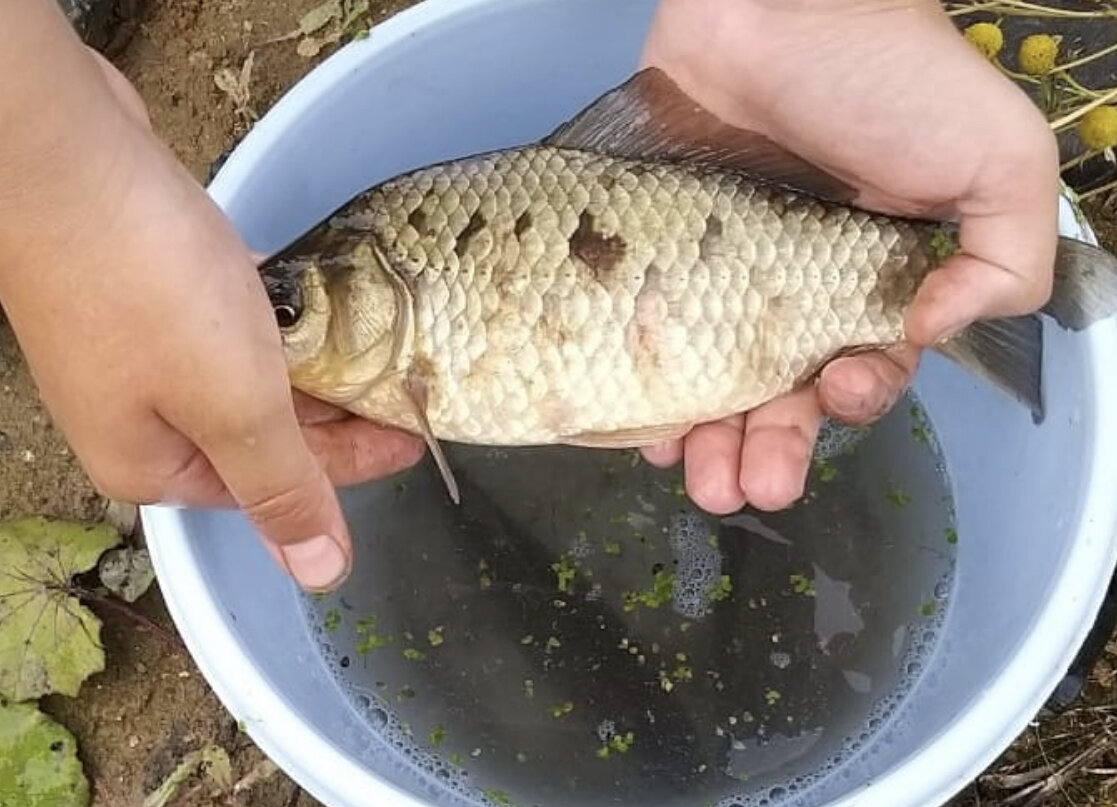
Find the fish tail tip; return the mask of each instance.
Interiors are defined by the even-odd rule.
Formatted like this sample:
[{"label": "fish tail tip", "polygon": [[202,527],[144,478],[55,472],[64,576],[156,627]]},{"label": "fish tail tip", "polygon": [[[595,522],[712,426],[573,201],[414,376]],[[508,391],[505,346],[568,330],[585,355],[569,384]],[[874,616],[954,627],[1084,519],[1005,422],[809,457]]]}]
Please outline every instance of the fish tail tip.
[{"label": "fish tail tip", "polygon": [[1080,331],[1099,321],[1117,314],[1117,257],[1101,247],[1074,238],[1060,236],[1056,252],[1052,292],[1048,302],[1041,310],[1065,329]]}]

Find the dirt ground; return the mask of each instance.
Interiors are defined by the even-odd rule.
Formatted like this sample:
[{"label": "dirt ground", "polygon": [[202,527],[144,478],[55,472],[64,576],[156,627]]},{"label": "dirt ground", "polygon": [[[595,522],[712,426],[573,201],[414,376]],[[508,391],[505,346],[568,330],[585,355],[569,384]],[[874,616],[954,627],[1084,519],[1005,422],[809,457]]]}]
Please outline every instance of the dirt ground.
[{"label": "dirt ground", "polygon": [[[200,181],[208,178],[211,166],[246,130],[246,110],[261,115],[280,95],[331,50],[310,59],[296,53],[296,40],[266,43],[296,28],[299,18],[320,0],[177,0],[151,5],[130,27],[131,39],[113,55],[148,103],[155,127]],[[119,612],[93,606],[103,620],[108,670],[88,680],[79,698],[48,697],[44,707],[76,734],[86,771],[93,784],[94,807],[138,807],[188,753],[213,742],[227,749],[236,779],[255,769],[264,759],[220,705],[177,640],[156,588],[138,602],[138,611],[166,629],[158,634]],[[969,787],[956,804],[1037,804],[1037,794],[1057,805],[1108,804],[1108,782],[1117,775],[1117,755],[1108,739],[1117,727],[1113,671],[1117,661],[1112,652],[1096,666],[1083,700],[1067,715],[1043,719],[1018,742],[979,785]],[[8,328],[0,323],[0,518],[22,512],[72,518],[97,518],[104,507],[41,406]],[[277,772],[243,795],[215,798],[207,794],[196,779],[188,782],[171,805],[178,807],[311,807],[317,803]],[[238,104],[215,83],[215,73],[227,67],[238,75],[250,53],[255,53],[247,103]],[[1099,201],[1090,210],[1107,245],[1117,250],[1117,208]],[[368,20],[375,22],[409,4],[407,0],[373,2]]]}]

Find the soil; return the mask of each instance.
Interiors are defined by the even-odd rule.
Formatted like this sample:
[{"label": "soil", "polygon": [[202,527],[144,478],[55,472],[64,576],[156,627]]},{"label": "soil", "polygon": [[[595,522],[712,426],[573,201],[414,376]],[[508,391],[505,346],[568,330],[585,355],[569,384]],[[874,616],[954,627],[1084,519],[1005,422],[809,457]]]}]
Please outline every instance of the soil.
[{"label": "soil", "polygon": [[[201,182],[208,180],[213,166],[243,134],[249,124],[330,51],[328,47],[312,59],[297,55],[295,39],[266,43],[296,28],[300,18],[320,0],[177,0],[169,2],[134,3],[139,11],[106,48],[148,103],[154,127]],[[163,628],[155,632],[132,616],[95,604],[91,606],[103,620],[107,669],[89,680],[77,698],[45,698],[43,707],[76,734],[86,771],[93,785],[93,807],[138,807],[190,752],[217,743],[230,755],[234,781],[259,768],[264,758],[215,698],[179,642],[155,586],[133,607],[138,614]],[[1108,738],[1117,734],[1114,677],[1117,647],[1112,644],[1091,675],[1084,695],[1072,710],[1060,716],[1042,716],[983,778],[955,800],[955,805],[1002,804],[1059,804],[1105,804],[1117,767],[1117,757]],[[0,316],[0,517],[30,513],[77,519],[99,519],[107,504],[97,495],[40,403],[11,333]],[[272,772],[242,794],[212,794],[202,778],[189,778],[171,803],[172,807],[313,807],[316,803],[279,772]],[[1089,211],[1105,244],[1117,250],[1117,206],[1109,199],[1091,201]],[[214,74],[226,68],[238,75],[250,53],[254,54],[247,101],[238,102],[216,84]],[[366,22],[376,22],[410,4],[409,0],[373,1]]]}]

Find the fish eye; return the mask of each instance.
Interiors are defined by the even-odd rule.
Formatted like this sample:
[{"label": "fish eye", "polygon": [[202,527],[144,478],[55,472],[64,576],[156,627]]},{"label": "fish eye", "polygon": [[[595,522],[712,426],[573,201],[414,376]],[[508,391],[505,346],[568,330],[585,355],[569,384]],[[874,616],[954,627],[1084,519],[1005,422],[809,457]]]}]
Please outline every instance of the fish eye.
[{"label": "fish eye", "polygon": [[295,307],[287,304],[279,304],[274,306],[274,313],[278,326],[282,329],[286,329],[294,326],[298,322],[299,314]]}]

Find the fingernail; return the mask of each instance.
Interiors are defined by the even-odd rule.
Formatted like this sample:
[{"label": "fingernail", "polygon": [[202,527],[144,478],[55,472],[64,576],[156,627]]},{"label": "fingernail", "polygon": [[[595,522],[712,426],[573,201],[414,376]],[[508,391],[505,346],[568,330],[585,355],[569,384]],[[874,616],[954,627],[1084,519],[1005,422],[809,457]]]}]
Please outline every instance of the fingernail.
[{"label": "fingernail", "polygon": [[330,536],[322,535],[300,543],[287,545],[282,548],[283,556],[292,574],[303,587],[312,590],[326,590],[334,588],[349,575],[349,560],[339,545]]}]

